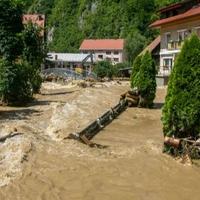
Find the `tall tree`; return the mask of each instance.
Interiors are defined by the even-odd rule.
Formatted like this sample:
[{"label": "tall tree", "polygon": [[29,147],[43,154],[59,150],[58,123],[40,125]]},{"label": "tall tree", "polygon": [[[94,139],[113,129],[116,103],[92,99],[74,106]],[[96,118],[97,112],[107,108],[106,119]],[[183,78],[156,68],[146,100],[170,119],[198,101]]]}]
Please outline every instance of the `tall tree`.
[{"label": "tall tree", "polygon": [[150,53],[148,52],[147,52],[140,58],[139,56],[134,63],[133,72],[131,83],[132,87],[136,87],[138,90],[140,94],[140,106],[142,107],[146,107],[150,108],[153,106],[153,102],[155,98],[156,90],[156,69],[154,60],[152,58]]},{"label": "tall tree", "polygon": [[197,35],[192,35],[192,37],[186,40],[184,45],[177,59],[172,72],[169,83],[167,95],[162,115],[163,127],[164,135],[167,136],[180,138],[189,137],[200,137],[200,120],[199,122],[200,114],[200,53],[200,41]]},{"label": "tall tree", "polygon": [[11,0],[1,0],[0,3],[0,55],[7,58],[7,59],[12,60],[16,58],[21,52],[22,47],[20,41],[19,34],[22,30],[23,29],[22,20],[22,11],[20,7]]}]

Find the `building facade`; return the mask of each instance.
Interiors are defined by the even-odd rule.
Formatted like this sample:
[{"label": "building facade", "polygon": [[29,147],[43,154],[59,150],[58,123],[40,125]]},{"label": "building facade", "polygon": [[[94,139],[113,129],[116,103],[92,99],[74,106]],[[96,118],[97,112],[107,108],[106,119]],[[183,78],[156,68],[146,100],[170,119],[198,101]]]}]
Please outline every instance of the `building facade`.
[{"label": "building facade", "polygon": [[104,39],[100,40],[84,40],[81,45],[79,49],[81,53],[92,54],[94,55],[94,61],[96,62],[106,60],[110,61],[113,64],[122,63],[125,61],[124,40],[124,39]]},{"label": "building facade", "polygon": [[158,73],[158,76],[163,77],[168,77],[170,74],[177,56],[180,52],[185,39],[191,35],[191,33],[196,32],[200,37],[200,7],[199,0],[189,0],[179,3],[173,4],[160,10],[161,19],[151,24],[151,28],[159,28],[161,33],[160,48],[160,61]]},{"label": "building facade", "polygon": [[93,62],[93,55],[89,54],[68,53],[67,53],[48,53],[47,55],[45,67],[46,69],[49,68],[65,68],[70,70],[74,70],[78,68],[81,68],[85,70],[91,71],[92,70]]}]

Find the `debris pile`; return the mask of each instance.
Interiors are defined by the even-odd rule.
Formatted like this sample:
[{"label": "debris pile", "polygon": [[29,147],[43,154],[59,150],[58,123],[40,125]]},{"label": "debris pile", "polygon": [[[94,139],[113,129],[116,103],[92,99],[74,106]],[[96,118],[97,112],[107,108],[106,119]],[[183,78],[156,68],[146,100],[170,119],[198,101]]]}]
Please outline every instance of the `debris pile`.
[{"label": "debris pile", "polygon": [[139,104],[140,100],[140,96],[138,90],[129,90],[129,91],[121,95],[121,100],[125,99],[128,105],[128,107],[137,107]]},{"label": "debris pile", "polygon": [[177,139],[179,138],[169,137],[166,136],[164,139],[164,144],[168,146],[169,147],[171,147],[170,150],[174,151],[170,153],[172,153],[176,156],[189,156],[189,158],[194,159],[200,159],[200,139],[185,138]]}]

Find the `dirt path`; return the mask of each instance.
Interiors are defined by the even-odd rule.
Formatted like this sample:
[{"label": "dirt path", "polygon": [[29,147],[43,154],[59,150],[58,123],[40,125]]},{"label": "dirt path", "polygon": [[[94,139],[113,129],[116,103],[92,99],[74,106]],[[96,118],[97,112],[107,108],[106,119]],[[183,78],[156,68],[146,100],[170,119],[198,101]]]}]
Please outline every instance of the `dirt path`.
[{"label": "dirt path", "polygon": [[[200,175],[200,171],[198,167],[194,165],[184,165],[168,156],[162,154],[162,126],[160,121],[161,113],[161,107],[164,100],[165,93],[165,89],[159,89],[157,95],[156,104],[156,108],[151,110],[133,108],[129,109],[99,134],[94,140],[97,143],[108,147],[104,149],[92,149],[75,141],[60,140],[55,139],[51,134],[44,136],[44,132],[51,122],[54,106],[49,109],[49,105],[35,106],[36,111],[41,110],[40,114],[37,112],[30,115],[25,115],[21,120],[28,125],[29,129],[26,133],[28,137],[23,138],[32,142],[31,150],[28,154],[23,163],[20,175],[16,177],[17,172],[9,175],[15,177],[8,185],[0,188],[0,200],[64,200],[68,199],[73,200],[98,200],[102,199],[107,200],[134,200],[177,200],[181,199],[190,200],[199,200]],[[117,101],[118,95],[128,86],[113,86],[106,89],[99,89],[97,94],[95,89],[89,89],[88,95],[91,91],[94,96],[98,94],[96,102],[106,100],[102,93],[107,94],[113,103]],[[68,95],[51,97],[48,101],[53,100],[66,101],[57,108],[62,115],[66,116],[63,109],[70,101],[74,102],[74,99],[80,99],[80,93],[75,92]],[[63,121],[60,132],[58,130],[59,139],[63,136],[62,130],[66,130],[67,122]],[[111,106],[103,102],[95,111],[97,115],[102,107]],[[17,123],[22,123],[17,119],[13,119],[12,126]],[[62,117],[58,119],[58,123],[62,122]],[[84,100],[86,96],[81,96]],[[90,117],[95,116],[90,113]]]}]

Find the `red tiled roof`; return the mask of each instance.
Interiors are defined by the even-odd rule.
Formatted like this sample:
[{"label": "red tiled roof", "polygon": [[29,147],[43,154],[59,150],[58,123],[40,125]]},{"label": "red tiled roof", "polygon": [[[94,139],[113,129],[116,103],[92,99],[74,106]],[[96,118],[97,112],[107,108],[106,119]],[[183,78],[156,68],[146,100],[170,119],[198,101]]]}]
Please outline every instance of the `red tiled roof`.
[{"label": "red tiled roof", "polygon": [[180,8],[182,4],[183,3],[176,3],[172,4],[163,8],[159,9],[158,11],[162,13],[163,12],[169,11],[175,9]]},{"label": "red tiled roof", "polygon": [[24,14],[23,17],[23,23],[26,24],[30,22],[39,26],[39,27],[44,29],[45,25],[45,15],[39,14]]},{"label": "red tiled roof", "polygon": [[79,49],[82,50],[123,50],[124,48],[124,39],[99,39],[95,40],[84,40],[81,45]]},{"label": "red tiled roof", "polygon": [[148,50],[150,53],[160,44],[161,40],[161,36],[158,36],[155,40],[150,43],[141,53],[140,55],[145,54]]},{"label": "red tiled roof", "polygon": [[177,15],[172,17],[167,18],[155,21],[154,23],[149,26],[151,27],[160,27],[162,25],[167,24],[172,22],[181,20],[192,17],[199,15],[200,15],[200,6],[193,8],[189,10],[182,14]]}]

